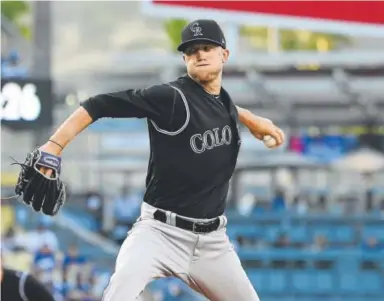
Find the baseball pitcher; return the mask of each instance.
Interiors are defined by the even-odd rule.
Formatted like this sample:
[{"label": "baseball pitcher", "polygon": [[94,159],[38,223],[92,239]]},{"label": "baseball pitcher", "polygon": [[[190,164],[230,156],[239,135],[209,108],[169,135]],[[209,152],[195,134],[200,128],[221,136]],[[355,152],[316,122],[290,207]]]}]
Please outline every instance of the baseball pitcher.
[{"label": "baseball pitcher", "polygon": [[148,283],[155,279],[171,276],[179,277],[195,290],[213,301],[258,301],[258,295],[249,280],[226,234],[227,219],[224,215],[230,180],[235,168],[241,143],[239,124],[245,125],[256,138],[261,140],[266,136],[271,137],[277,142],[271,145],[278,148],[284,141],[284,133],[268,119],[256,116],[247,110],[235,106],[229,94],[222,86],[222,70],[229,57],[229,51],[226,47],[226,39],[219,25],[214,20],[195,20],[182,30],[182,42],[178,48],[185,63],[187,73],[171,82],[159,84],[142,89],[130,89],[118,92],[97,95],[85,101],[58,129],[45,144],[31,153],[23,164],[16,190],[26,204],[31,205],[34,210],[50,215],[56,214],[65,201],[65,188],[60,180],[61,153],[72,140],[92,123],[102,118],[147,118],[150,143],[150,157],[146,180],[146,190],[139,218],[127,236],[120,250],[113,275],[103,297],[103,301],[132,301],[138,298]]}]

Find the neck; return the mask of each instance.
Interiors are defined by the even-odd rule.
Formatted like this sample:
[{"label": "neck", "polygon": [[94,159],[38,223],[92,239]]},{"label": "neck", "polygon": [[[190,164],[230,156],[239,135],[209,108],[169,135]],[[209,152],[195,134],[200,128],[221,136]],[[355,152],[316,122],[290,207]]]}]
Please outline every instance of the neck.
[{"label": "neck", "polygon": [[222,76],[220,73],[215,79],[205,82],[202,82],[196,79],[189,74],[188,74],[190,78],[201,85],[207,93],[215,95],[219,95],[221,90]]}]

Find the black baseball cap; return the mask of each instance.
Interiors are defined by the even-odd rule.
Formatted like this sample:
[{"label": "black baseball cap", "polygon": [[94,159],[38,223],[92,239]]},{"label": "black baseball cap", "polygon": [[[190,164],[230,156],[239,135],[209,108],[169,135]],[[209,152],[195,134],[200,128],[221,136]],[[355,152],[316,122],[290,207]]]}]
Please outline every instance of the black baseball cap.
[{"label": "black baseball cap", "polygon": [[181,34],[182,39],[182,43],[178,46],[177,50],[183,52],[190,45],[195,43],[208,42],[215,44],[224,48],[226,48],[226,40],[223,32],[217,22],[213,20],[202,19],[193,21],[186,26],[183,30]]}]

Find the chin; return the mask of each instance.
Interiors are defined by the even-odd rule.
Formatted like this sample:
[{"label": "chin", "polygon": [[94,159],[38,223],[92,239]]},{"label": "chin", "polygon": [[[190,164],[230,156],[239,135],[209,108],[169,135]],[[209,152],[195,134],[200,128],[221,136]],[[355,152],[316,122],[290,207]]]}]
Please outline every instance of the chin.
[{"label": "chin", "polygon": [[194,70],[194,72],[190,73],[194,78],[200,82],[205,83],[203,82],[208,82],[213,80],[217,77],[217,73],[215,72],[210,71],[206,70]]}]

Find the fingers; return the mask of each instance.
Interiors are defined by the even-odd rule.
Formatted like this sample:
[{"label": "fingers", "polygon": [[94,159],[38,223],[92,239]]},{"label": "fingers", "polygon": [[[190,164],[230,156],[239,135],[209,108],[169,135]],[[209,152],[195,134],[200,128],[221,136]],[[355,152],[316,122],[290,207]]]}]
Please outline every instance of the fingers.
[{"label": "fingers", "polygon": [[251,131],[251,134],[256,138],[260,140],[263,140],[264,135],[261,134],[254,131]]},{"label": "fingers", "polygon": [[31,185],[34,189],[33,196],[32,204],[32,208],[37,212],[41,212],[40,211],[44,202],[46,190],[46,183],[51,181],[45,179],[42,175],[38,174],[37,173]]},{"label": "fingers", "polygon": [[52,176],[53,170],[48,168],[42,167],[38,170],[41,172],[41,173],[45,175],[45,176],[50,178]]},{"label": "fingers", "polygon": [[271,120],[266,118],[260,117],[258,117],[260,122],[259,121],[258,126],[253,127],[249,127],[249,129],[252,135],[259,140],[263,140],[264,136],[269,135],[273,137],[276,141],[276,145],[269,147],[272,148],[276,148],[284,144],[285,140],[285,135],[284,133],[279,127],[275,126]]},{"label": "fingers", "polygon": [[263,140],[263,135],[259,134],[256,134],[254,135],[257,139],[262,140]]},{"label": "fingers", "polygon": [[282,137],[282,144],[285,143],[286,138],[285,140],[285,134],[283,130],[279,129],[281,137]]},{"label": "fingers", "polygon": [[52,215],[54,211],[54,208],[56,204],[56,201],[58,197],[58,192],[56,183],[49,181],[47,188],[46,187],[47,194],[42,207],[42,212],[47,215]]},{"label": "fingers", "polygon": [[276,127],[276,132],[277,138],[274,139],[276,139],[278,143],[277,143],[279,146],[283,144],[285,141],[285,137],[284,133],[281,129]]},{"label": "fingers", "polygon": [[279,128],[275,126],[275,127],[272,134],[270,135],[276,140],[276,144],[271,148],[276,148],[282,145],[285,141],[285,135],[283,131]]}]

